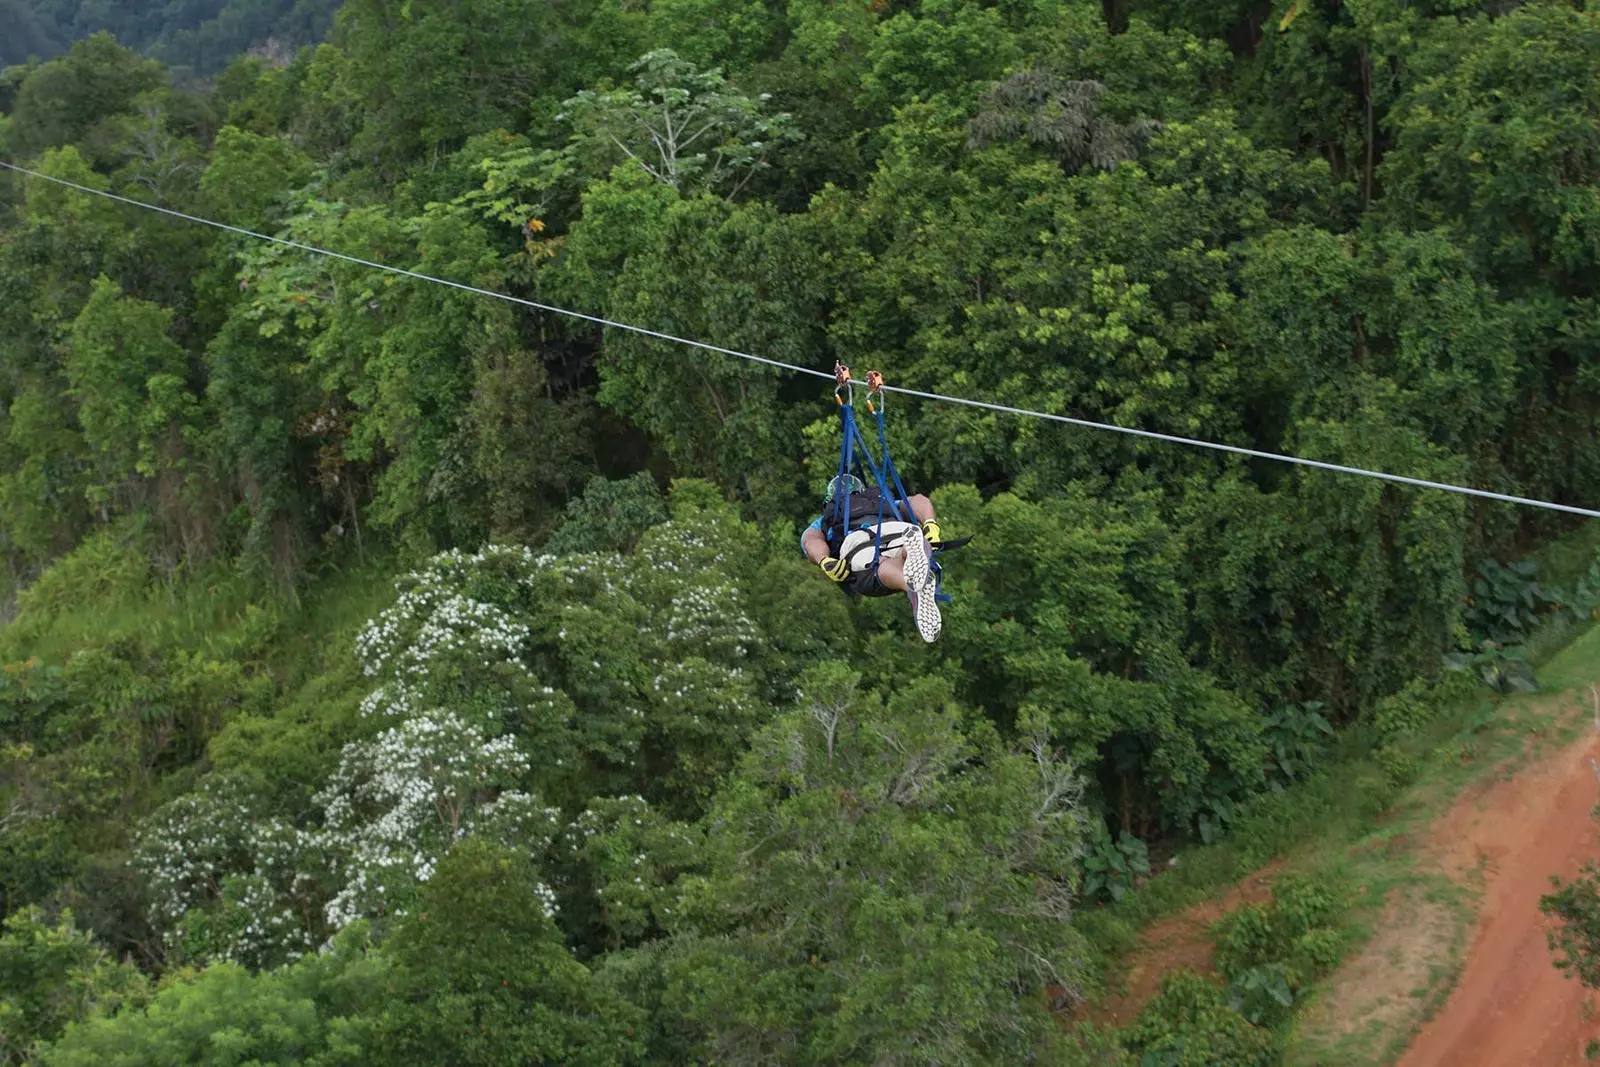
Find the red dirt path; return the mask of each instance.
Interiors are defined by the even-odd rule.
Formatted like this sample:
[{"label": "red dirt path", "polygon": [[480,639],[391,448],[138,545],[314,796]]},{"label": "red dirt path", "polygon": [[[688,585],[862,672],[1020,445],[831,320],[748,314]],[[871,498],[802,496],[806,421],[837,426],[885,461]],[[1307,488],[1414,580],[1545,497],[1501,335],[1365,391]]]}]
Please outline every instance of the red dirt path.
[{"label": "red dirt path", "polygon": [[1265,900],[1282,862],[1274,862],[1232,887],[1223,898],[1200,903],[1153,924],[1141,933],[1137,950],[1132,954],[1130,969],[1124,977],[1122,994],[1108,999],[1088,1014],[1096,1022],[1122,1026],[1131,1023],[1150,999],[1157,993],[1163,976],[1182,967],[1206,974],[1213,969],[1213,946],[1209,926],[1227,912],[1245,904]]},{"label": "red dirt path", "polygon": [[1600,827],[1590,814],[1600,797],[1600,783],[1589,761],[1600,756],[1600,742],[1591,736],[1504,780],[1491,782],[1463,797],[1430,832],[1447,873],[1460,877],[1482,866],[1485,890],[1473,939],[1460,978],[1441,1011],[1423,1027],[1396,1067],[1474,1067],[1561,1067],[1584,1064],[1583,1050],[1588,1039],[1600,1037],[1600,1018],[1586,1018],[1590,995],[1555,969],[1545,938],[1546,921],[1538,910],[1539,897],[1550,890],[1550,875],[1573,876],[1583,861],[1600,856]]}]

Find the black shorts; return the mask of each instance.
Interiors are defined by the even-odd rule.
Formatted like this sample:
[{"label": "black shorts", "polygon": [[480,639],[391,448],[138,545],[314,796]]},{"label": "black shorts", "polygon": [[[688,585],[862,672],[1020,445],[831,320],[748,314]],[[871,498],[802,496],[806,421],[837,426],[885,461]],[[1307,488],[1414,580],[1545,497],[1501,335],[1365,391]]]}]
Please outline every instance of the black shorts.
[{"label": "black shorts", "polygon": [[853,574],[851,578],[840,585],[849,595],[871,597],[881,597],[894,595],[898,592],[885,586],[879,579],[871,568]]},{"label": "black shorts", "polygon": [[912,524],[900,521],[889,521],[884,524],[889,533],[881,538],[877,528],[868,527],[853,531],[839,548],[839,554],[852,569],[852,577],[842,584],[851,595],[878,597],[895,595],[898,591],[886,587],[878,578],[873,563],[878,559],[880,551],[884,554],[904,554],[904,537],[915,528]]}]

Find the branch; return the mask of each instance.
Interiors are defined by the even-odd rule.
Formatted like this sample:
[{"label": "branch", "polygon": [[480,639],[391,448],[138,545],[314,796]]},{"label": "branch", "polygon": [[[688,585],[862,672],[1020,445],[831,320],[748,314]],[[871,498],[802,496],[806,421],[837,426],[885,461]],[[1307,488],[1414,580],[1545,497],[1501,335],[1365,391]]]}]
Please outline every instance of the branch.
[{"label": "branch", "polygon": [[666,184],[674,184],[665,178],[641,158],[632,152],[613,134],[608,134],[613,143],[631,159],[638,163],[653,177]]}]

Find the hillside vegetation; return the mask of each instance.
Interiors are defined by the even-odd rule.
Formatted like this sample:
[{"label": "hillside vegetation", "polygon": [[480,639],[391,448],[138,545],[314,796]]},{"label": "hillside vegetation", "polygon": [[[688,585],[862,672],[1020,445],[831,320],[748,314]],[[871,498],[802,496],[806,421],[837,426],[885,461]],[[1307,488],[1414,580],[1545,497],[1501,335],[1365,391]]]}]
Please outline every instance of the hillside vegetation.
[{"label": "hillside vegetation", "polygon": [[[0,834],[0,1061],[52,1064],[1276,1063],[1294,993],[1339,957],[1328,893],[1293,883],[1229,936],[1228,982],[1183,978],[1121,1030],[1065,1025],[1105,983],[1119,920],[1106,915],[1168,860],[1348,803],[1347,761],[1364,759],[1363,818],[1416,777],[1429,723],[1483,694],[1533,686],[1523,642],[1591,615],[1600,574],[1572,516],[894,395],[887,416],[899,467],[967,546],[948,556],[944,637],[924,646],[901,599],[847,601],[796,550],[838,456],[838,424],[829,383],[190,223],[3,170],[0,174]],[[0,152],[44,176],[368,260],[814,368],[881,368],[891,384],[1589,507],[1599,502],[1600,21],[1581,4],[1390,0],[1263,5],[1156,0],[653,0],[349,0],[320,45],[236,59],[200,90],[139,50],[180,24],[202,35],[237,5],[134,25],[37,6],[21,37],[106,24],[61,55],[0,73]]]},{"label": "hillside vegetation", "polygon": [[183,78],[212,75],[224,69],[235,57],[250,50],[287,57],[297,48],[318,43],[330,28],[339,0],[172,0],[166,4],[120,3],[97,0],[0,0],[0,23],[7,31],[0,39],[0,66],[53,58],[67,51],[73,42],[96,33],[109,32],[127,46],[165,61]]}]

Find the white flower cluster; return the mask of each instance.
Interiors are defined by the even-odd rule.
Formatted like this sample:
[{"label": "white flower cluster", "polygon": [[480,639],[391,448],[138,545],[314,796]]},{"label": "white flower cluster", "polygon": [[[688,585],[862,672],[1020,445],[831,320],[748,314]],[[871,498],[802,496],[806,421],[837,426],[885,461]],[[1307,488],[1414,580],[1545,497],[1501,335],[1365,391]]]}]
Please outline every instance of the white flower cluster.
[{"label": "white flower cluster", "polygon": [[427,678],[433,661],[448,654],[468,654],[486,669],[499,661],[527,669],[519,654],[532,634],[527,626],[513,620],[506,612],[496,606],[434,588],[424,588],[402,593],[395,605],[370,623],[357,638],[357,652],[367,676],[390,674],[413,681]]},{"label": "white flower cluster", "polygon": [[557,907],[556,896],[553,890],[543,882],[537,882],[533,888],[540,901],[544,916],[548,919],[553,919],[557,913]]},{"label": "white flower cluster", "polygon": [[739,591],[733,582],[720,574],[702,576],[700,581],[682,588],[666,606],[666,639],[678,648],[688,648],[732,659],[744,658],[760,637],[755,623],[742,610]]},{"label": "white flower cluster", "polygon": [[[249,803],[200,791],[169,806],[142,839],[140,863],[154,887],[152,917],[173,936],[201,937],[210,952],[247,962],[291,957],[355,918],[402,915],[453,843],[472,834],[542,855],[560,826],[560,813],[522,788],[538,764],[553,770],[580,747],[622,766],[637,767],[645,739],[707,748],[706,764],[714,766],[727,739],[751,722],[759,706],[748,662],[760,639],[730,570],[738,540],[712,522],[657,526],[634,553],[547,557],[521,547],[491,546],[476,553],[444,552],[399,582],[397,600],[362,629],[356,647],[364,672],[378,683],[361,703],[361,714],[384,727],[375,737],[345,746],[338,766],[315,798],[325,814],[321,830],[256,817]],[[570,828],[569,841],[603,835],[609,893],[626,891],[640,910],[656,905],[646,837],[661,832],[669,853],[688,844],[666,830],[641,797],[601,801]],[[564,674],[556,686],[541,684],[527,666],[535,652]],[[548,916],[556,913],[556,892],[541,882],[539,892]],[[504,722],[524,734],[525,752],[511,735],[496,735]]]},{"label": "white flower cluster", "polygon": [[[268,877],[257,872],[228,878],[224,886],[223,907],[217,925],[227,930],[228,939],[216,947],[212,959],[236,962],[252,968],[260,968],[297,959],[315,949],[315,940],[301,916]],[[187,932],[181,927],[176,933],[180,938]]]},{"label": "white flower cluster", "polygon": [[318,836],[275,818],[257,818],[249,794],[230,782],[208,779],[198,788],[166,805],[139,830],[132,865],[144,876],[151,893],[149,918],[172,950],[189,940],[200,912],[217,909],[207,923],[204,950],[216,958],[236,960],[256,967],[295,958],[314,947],[319,935],[307,918],[315,890],[320,853]]},{"label": "white flower cluster", "polygon": [[338,867],[345,885],[326,906],[327,922],[337,929],[358,917],[393,913],[400,903],[396,896],[431,877],[439,858],[456,841],[472,833],[487,832],[536,852],[543,850],[554,831],[557,813],[528,794],[511,791],[530,766],[511,736],[487,737],[481,728],[448,711],[431,710],[404,720],[371,740],[346,745],[338,768],[315,800],[325,808],[327,842],[339,857]]},{"label": "white flower cluster", "polygon": [[363,718],[375,716],[393,719],[404,718],[415,714],[422,703],[422,696],[402,681],[393,681],[377,687],[362,700],[358,710]]},{"label": "white flower cluster", "polygon": [[391,675],[403,679],[425,678],[433,661],[448,653],[464,653],[485,667],[501,661],[523,667],[521,656],[531,632],[499,606],[463,591],[470,588],[517,595],[536,591],[538,574],[548,565],[549,557],[536,556],[528,547],[491,545],[471,555],[454,550],[434,556],[423,569],[409,573],[395,584],[401,593],[394,605],[369,622],[357,638],[357,654],[368,677]]}]

